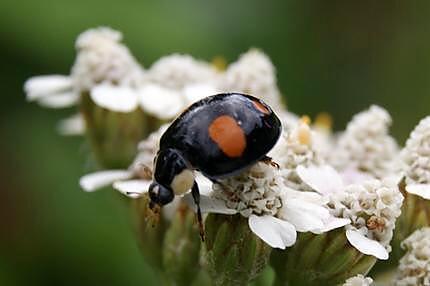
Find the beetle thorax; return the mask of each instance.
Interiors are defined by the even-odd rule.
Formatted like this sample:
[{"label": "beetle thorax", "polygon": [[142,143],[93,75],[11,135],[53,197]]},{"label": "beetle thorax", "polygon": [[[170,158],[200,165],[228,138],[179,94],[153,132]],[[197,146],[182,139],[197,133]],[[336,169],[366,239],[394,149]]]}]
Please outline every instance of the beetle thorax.
[{"label": "beetle thorax", "polygon": [[194,173],[191,166],[188,162],[178,150],[172,149],[171,148],[159,151],[156,159],[154,177],[155,181],[163,185],[167,188],[171,189],[175,195],[181,195],[185,193],[191,189],[194,183]]}]

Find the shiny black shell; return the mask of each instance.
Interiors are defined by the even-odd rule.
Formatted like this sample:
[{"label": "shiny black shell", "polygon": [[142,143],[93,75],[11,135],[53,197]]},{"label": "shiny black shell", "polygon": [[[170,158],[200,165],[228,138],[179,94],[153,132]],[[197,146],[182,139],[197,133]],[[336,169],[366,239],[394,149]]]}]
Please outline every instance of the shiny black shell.
[{"label": "shiny black shell", "polygon": [[[260,100],[252,96],[238,93],[225,93],[211,96],[194,103],[177,118],[164,133],[160,140],[160,150],[172,148],[180,152],[184,159],[188,161],[192,167],[210,178],[215,179],[233,175],[261,159],[270,151],[277,141],[281,132],[281,122],[270,107]],[[219,117],[225,115],[231,117],[237,122],[246,137],[246,147],[240,156],[232,157],[225,154],[211,137],[209,133],[209,126]]]}]

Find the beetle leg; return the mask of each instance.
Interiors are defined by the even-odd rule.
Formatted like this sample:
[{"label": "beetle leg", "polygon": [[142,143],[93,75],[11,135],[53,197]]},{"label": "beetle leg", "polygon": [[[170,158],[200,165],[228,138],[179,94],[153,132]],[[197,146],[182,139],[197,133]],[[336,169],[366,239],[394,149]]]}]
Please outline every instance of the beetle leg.
[{"label": "beetle leg", "polygon": [[161,208],[158,204],[154,204],[151,200],[151,202],[149,202],[149,207],[150,211],[147,217],[147,221],[151,224],[152,224],[152,227],[154,227],[158,224],[160,217]]},{"label": "beetle leg", "polygon": [[204,241],[205,231],[204,233],[204,228],[202,220],[202,216],[200,206],[200,195],[198,186],[197,182],[194,182],[192,189],[192,195],[195,203],[197,207],[197,217],[199,228],[201,240]]},{"label": "beetle leg", "polygon": [[265,163],[277,168],[278,169],[280,168],[279,164],[274,161],[273,160],[272,158],[266,155],[261,159],[259,160],[264,163]]}]

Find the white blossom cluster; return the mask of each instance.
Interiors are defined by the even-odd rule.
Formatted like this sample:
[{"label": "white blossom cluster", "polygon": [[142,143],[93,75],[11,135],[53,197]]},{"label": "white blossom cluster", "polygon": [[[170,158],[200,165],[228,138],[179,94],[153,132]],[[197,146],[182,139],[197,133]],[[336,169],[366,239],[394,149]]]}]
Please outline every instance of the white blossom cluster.
[{"label": "white blossom cluster", "polygon": [[374,280],[369,277],[364,277],[363,275],[359,274],[346,280],[343,286],[368,286],[372,285],[373,281]]},{"label": "white blossom cluster", "polygon": [[304,185],[296,173],[297,166],[302,166],[319,165],[322,161],[315,147],[314,141],[315,133],[305,120],[300,120],[288,130],[284,130],[278,142],[269,154],[281,168],[281,173],[285,180],[286,185],[292,188],[303,190],[306,190],[306,185]]},{"label": "white blossom cluster", "polygon": [[146,80],[153,83],[176,90],[184,88],[190,84],[215,84],[219,75],[214,66],[206,62],[196,59],[189,55],[179,54],[173,54],[161,58],[152,65],[148,72]]},{"label": "white blossom cluster", "polygon": [[426,286],[430,285],[430,228],[427,227],[417,230],[405,240],[401,244],[402,248],[407,252],[400,260],[396,278],[394,282],[394,286]]},{"label": "white blossom cluster", "polygon": [[125,85],[137,87],[143,79],[143,70],[132,55],[127,47],[121,43],[123,35],[119,32],[105,27],[95,29],[91,29],[79,35],[76,41],[77,56],[74,64],[72,68],[71,76],[75,87],[80,91],[89,91],[95,86],[102,83],[109,83],[115,85]]},{"label": "white blossom cluster", "polygon": [[[159,148],[159,142],[162,135],[167,129],[169,125],[164,124],[157,130],[151,133],[146,139],[141,141],[137,146],[138,154],[129,168],[131,170],[137,173],[144,167],[153,170],[154,159],[156,155]],[[147,178],[150,179],[152,178]]]},{"label": "white blossom cluster", "polygon": [[[381,259],[384,255],[388,259],[388,254],[391,250],[390,242],[392,238],[396,220],[400,216],[403,197],[398,189],[397,184],[394,180],[387,179],[382,181],[376,179],[363,182],[362,184],[355,184],[347,186],[343,192],[338,192],[332,195],[329,205],[332,209],[333,216],[351,219],[351,223],[345,227],[347,231],[347,236],[351,243],[357,240],[358,236],[366,238],[372,243],[366,246],[370,250],[373,248],[379,248]],[[385,248],[384,252],[379,245]]]},{"label": "white blossom cluster", "polygon": [[222,90],[230,92],[240,92],[257,96],[265,100],[265,102],[276,109],[281,108],[280,92],[277,87],[276,70],[273,64],[267,55],[257,49],[250,49],[248,52],[240,56],[237,62],[232,63],[221,77],[219,86]]},{"label": "white blossom cluster", "polygon": [[221,180],[217,183],[213,185],[214,197],[223,200],[228,208],[234,209],[243,216],[248,217],[252,214],[265,215],[265,214],[276,215],[281,207],[281,188],[283,184],[283,180],[278,171],[268,164],[262,163],[257,163],[251,167],[248,171],[241,173],[240,175]]},{"label": "white blossom cluster", "polygon": [[426,117],[419,122],[419,123],[411,133],[409,139],[407,140],[405,148],[401,151],[402,159],[404,164],[403,168],[405,174],[406,190],[411,193],[418,195],[426,199],[430,199],[430,117]]},{"label": "white blossom cluster", "polygon": [[388,129],[391,124],[391,118],[386,110],[378,106],[373,105],[368,110],[361,112],[354,116],[344,132],[339,135],[337,142],[334,147],[331,158],[329,158],[329,163],[341,172],[351,170],[365,173],[378,178],[383,178],[394,174],[398,168],[398,147],[396,142],[388,133]]}]

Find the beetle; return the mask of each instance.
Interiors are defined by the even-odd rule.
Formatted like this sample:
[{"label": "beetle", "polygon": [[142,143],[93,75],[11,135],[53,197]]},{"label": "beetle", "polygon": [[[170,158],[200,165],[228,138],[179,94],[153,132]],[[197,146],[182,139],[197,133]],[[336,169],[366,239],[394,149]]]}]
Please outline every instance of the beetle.
[{"label": "beetle", "polygon": [[253,96],[239,93],[223,93],[207,97],[193,104],[176,118],[161,137],[158,151],[154,163],[153,181],[149,187],[150,207],[152,209],[161,207],[171,202],[175,195],[182,195],[191,189],[192,195],[197,208],[197,217],[200,229],[200,234],[203,241],[204,235],[201,213],[199,203],[200,199],[199,188],[194,176],[195,169],[214,182],[220,179],[238,174],[258,161],[272,162],[270,158],[266,155],[276,143],[280,136],[282,127],[279,119],[270,107],[261,100]]}]

